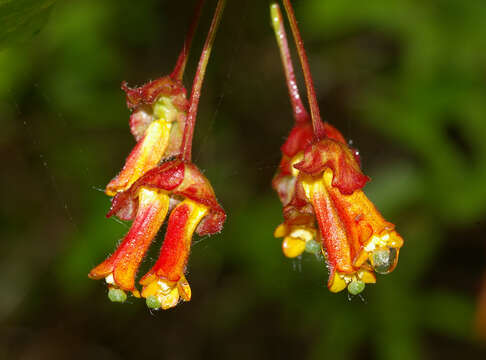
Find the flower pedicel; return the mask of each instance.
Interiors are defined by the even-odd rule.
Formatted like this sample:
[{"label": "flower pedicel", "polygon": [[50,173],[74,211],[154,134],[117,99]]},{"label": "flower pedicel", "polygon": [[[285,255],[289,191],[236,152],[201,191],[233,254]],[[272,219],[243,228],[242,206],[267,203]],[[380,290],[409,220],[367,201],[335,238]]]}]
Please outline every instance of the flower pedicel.
[{"label": "flower pedicel", "polygon": [[[215,35],[224,9],[225,0],[219,0],[197,69],[189,102],[187,102],[184,88],[181,82],[189,47],[203,1],[199,2],[195,17],[183,50],[173,73],[169,76],[151,82],[140,88],[130,89],[124,84],[128,106],[134,110],[130,118],[130,128],[138,142],[120,174],[107,185],[106,193],[114,196],[108,217],[114,215],[124,220],[133,220],[131,228],[116,251],[102,263],[90,271],[89,276],[94,279],[105,279],[109,288],[108,296],[112,301],[123,302],[126,298],[126,290],[136,297],[144,296],[148,307],[155,309],[166,309],[176,306],[180,299],[188,302],[191,298],[191,289],[184,275],[194,231],[202,236],[220,232],[227,215],[217,201],[209,181],[191,161],[192,140],[201,88]],[[135,279],[139,265],[170,210],[166,235],[157,261],[150,271],[140,279],[140,283],[143,287],[141,293],[135,286]]]},{"label": "flower pedicel", "polygon": [[363,291],[366,283],[376,283],[375,273],[385,274],[391,272],[395,267],[403,240],[394,229],[394,225],[384,220],[373,204],[361,190],[369,179],[361,170],[358,153],[349,147],[340,132],[328,123],[322,122],[306,56],[292,7],[289,0],[283,0],[296,44],[304,75],[311,112],[310,116],[303,105],[299,95],[289,51],[280,8],[276,3],[271,5],[271,17],[284,68],[295,120],[295,124],[282,148],[282,159],[272,183],[283,205],[284,222],[275,229],[275,237],[283,237],[282,248],[285,256],[292,258],[300,255],[305,251],[315,253],[320,249],[325,256],[330,273],[328,288],[333,292],[339,292],[347,288],[350,294],[355,295]]}]

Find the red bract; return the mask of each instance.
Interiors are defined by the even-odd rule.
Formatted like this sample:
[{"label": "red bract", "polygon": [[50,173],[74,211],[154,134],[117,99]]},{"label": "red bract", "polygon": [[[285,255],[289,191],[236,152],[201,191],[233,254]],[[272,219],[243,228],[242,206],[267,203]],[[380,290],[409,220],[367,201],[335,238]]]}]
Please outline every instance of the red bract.
[{"label": "red bract", "polygon": [[296,123],[282,149],[282,160],[272,183],[273,187],[277,192],[283,205],[284,222],[275,230],[275,236],[284,238],[282,245],[283,252],[288,257],[297,257],[305,251],[316,253],[320,248],[325,256],[330,273],[328,288],[335,293],[347,287],[350,294],[359,294],[364,288],[366,283],[376,282],[374,272],[387,273],[394,269],[403,240],[395,231],[393,224],[386,222],[361,190],[369,178],[361,172],[359,157],[356,151],[350,148],[339,131],[330,125],[321,121],[306,56],[291,5],[289,0],[284,0],[285,5],[303,68],[311,110],[311,117],[306,111],[300,100],[290,57],[281,13],[277,3],[271,6],[272,19],[284,66]]},{"label": "red bract", "polygon": [[[170,76],[163,77],[138,88],[128,88],[125,82],[121,87],[127,92],[127,106],[134,111],[130,118],[130,128],[138,143],[129,156],[123,169],[118,176],[109,183],[106,190],[107,194],[114,196],[108,217],[115,215],[124,220],[133,220],[132,226],[115,253],[91,271],[89,277],[96,279],[105,278],[110,289],[109,296],[112,301],[123,302],[126,298],[125,291],[131,291],[135,297],[145,297],[149,307],[155,309],[168,309],[178,304],[179,300],[190,301],[191,290],[184,275],[194,232],[202,236],[220,232],[227,215],[217,201],[213,190],[208,180],[190,160],[192,137],[202,83],[215,33],[221,17],[225,1],[219,0],[197,70],[189,103],[186,99],[186,93],[181,81],[187,55],[187,51],[203,1],[201,0],[196,11],[196,17],[174,71]],[[139,265],[142,260],[170,210],[167,230],[159,258],[154,266],[140,281],[143,288],[141,295],[134,285]]]},{"label": "red bract", "polygon": [[362,173],[359,165],[351,149],[345,144],[329,138],[325,138],[311,144],[304,149],[302,161],[294,164],[294,168],[309,175],[318,176],[328,169],[333,171],[333,176],[332,185],[340,190],[344,194],[352,194],[355,190],[360,189],[365,185],[369,178]]},{"label": "red bract", "polygon": [[220,232],[226,216],[224,211],[217,201],[213,190],[208,180],[193,163],[187,163],[178,159],[173,161],[165,162],[160,166],[149,171],[132,185],[130,189],[122,193],[117,194],[114,198],[112,204],[108,217],[115,215],[124,220],[132,220],[136,213],[137,203],[137,195],[141,187],[162,190],[171,193],[173,203],[177,202],[177,199],[186,198],[194,201],[208,208],[209,213],[199,225],[196,232],[201,236]]}]

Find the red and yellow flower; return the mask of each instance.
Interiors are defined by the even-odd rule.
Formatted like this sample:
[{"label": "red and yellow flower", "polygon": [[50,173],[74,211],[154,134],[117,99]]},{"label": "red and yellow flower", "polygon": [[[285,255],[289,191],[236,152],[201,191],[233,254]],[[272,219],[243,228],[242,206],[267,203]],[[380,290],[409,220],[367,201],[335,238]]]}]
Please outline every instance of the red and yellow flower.
[{"label": "red and yellow flower", "polygon": [[106,187],[106,193],[112,197],[121,191],[127,190],[136,180],[146,172],[157,166],[161,161],[177,154],[181,145],[182,137],[187,115],[188,103],[186,96],[186,91],[181,81],[177,80],[170,76],[166,76],[148,83],[142,87],[134,88],[129,88],[126,83],[122,83],[122,89],[127,93],[127,106],[133,111],[129,122],[131,131],[137,141],[136,145],[128,157],[122,170]]},{"label": "red and yellow flower", "polygon": [[311,117],[302,105],[296,84],[280,9],[276,3],[271,6],[272,21],[279,46],[296,123],[281,149],[282,159],[272,183],[283,205],[284,222],[275,229],[275,237],[283,238],[282,247],[284,254],[289,258],[300,256],[304,251],[315,252],[320,248],[325,257],[330,273],[328,288],[333,292],[339,292],[346,288],[352,294],[359,294],[364,288],[366,283],[376,283],[375,273],[387,274],[395,268],[403,240],[394,229],[394,225],[385,220],[362,190],[369,178],[361,172],[359,154],[349,147],[341,133],[329,124],[321,121],[311,77],[302,43],[290,2],[286,0],[284,2],[302,63],[311,109]]},{"label": "red and yellow flower", "polygon": [[[132,226],[114,253],[90,271],[89,277],[95,279],[105,279],[109,289],[108,296],[114,302],[125,302],[127,290],[137,297],[144,297],[149,307],[155,309],[166,309],[176,306],[180,299],[188,302],[191,298],[191,289],[184,275],[191,247],[193,233],[203,236],[220,232],[227,215],[217,201],[209,181],[191,161],[192,140],[201,88],[211,48],[223,10],[225,1],[219,0],[203,50],[194,81],[190,101],[186,100],[186,92],[181,81],[186,61],[188,45],[191,41],[197,20],[204,0],[200,0],[196,9],[196,13],[184,47],[173,73],[138,88],[128,88],[124,82],[122,86],[127,95],[127,106],[133,110],[130,120],[130,129],[137,142],[120,173],[107,186],[106,193],[113,197],[108,217],[114,215],[123,220],[133,220]],[[140,279],[141,293],[135,286],[138,269],[152,242],[170,211],[166,235],[157,261],[151,270]]]},{"label": "red and yellow flower", "polygon": [[191,295],[190,287],[184,276],[185,269],[189,255],[193,233],[196,232],[201,236],[217,233],[221,231],[226,215],[216,199],[212,188],[209,182],[194,164],[173,159],[147,172],[126,191],[118,193],[113,199],[112,206],[108,216],[114,215],[124,220],[134,220],[130,230],[114,254],[91,271],[89,276],[94,279],[105,279],[110,288],[131,292],[139,298],[140,294],[135,287],[135,276],[140,263],[168,213],[169,209],[173,209],[169,218],[167,231],[158,260],[154,266],[139,282],[144,286],[140,296],[148,298],[148,304],[152,307],[170,308],[176,305],[180,298],[189,302]]}]

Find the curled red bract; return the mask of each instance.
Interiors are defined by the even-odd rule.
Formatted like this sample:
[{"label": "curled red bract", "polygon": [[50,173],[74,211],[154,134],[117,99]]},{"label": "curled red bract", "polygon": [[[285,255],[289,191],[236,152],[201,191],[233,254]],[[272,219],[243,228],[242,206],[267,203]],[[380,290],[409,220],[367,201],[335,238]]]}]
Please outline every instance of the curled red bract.
[{"label": "curled red bract", "polygon": [[226,215],[224,211],[217,201],[213,190],[208,180],[193,163],[186,163],[180,160],[172,160],[164,163],[160,166],[149,171],[133,184],[131,188],[124,192],[118,194],[113,198],[112,205],[107,217],[115,215],[125,220],[132,220],[136,206],[136,199],[139,187],[155,188],[171,192],[171,196],[178,196],[191,199],[210,208],[210,212],[201,222],[197,228],[197,233],[202,236],[217,233],[221,231]]}]

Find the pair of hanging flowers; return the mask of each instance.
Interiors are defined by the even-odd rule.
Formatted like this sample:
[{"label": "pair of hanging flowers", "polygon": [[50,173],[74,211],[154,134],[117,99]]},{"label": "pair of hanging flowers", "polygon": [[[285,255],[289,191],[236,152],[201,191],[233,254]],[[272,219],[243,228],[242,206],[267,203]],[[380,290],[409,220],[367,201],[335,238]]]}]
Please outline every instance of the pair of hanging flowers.
[{"label": "pair of hanging flowers", "polygon": [[[219,233],[227,216],[219,204],[209,181],[191,161],[192,141],[200,93],[210,53],[225,4],[224,0],[219,0],[198,66],[190,98],[188,101],[182,79],[190,47],[204,1],[200,0],[182,51],[172,74],[150,82],[140,88],[129,88],[124,82],[121,87],[126,93],[128,107],[132,110],[129,123],[131,131],[137,142],[121,171],[106,187],[106,194],[113,196],[111,208],[107,216],[116,216],[123,220],[133,220],[132,226],[115,252],[90,272],[89,277],[96,279],[105,279],[109,289],[108,296],[113,302],[124,302],[127,296],[125,292],[130,292],[136,297],[144,297],[148,307],[155,309],[166,309],[176,306],[180,300],[189,301],[191,297],[191,289],[184,274],[194,231],[201,236]],[[141,291],[136,288],[135,280],[139,266],[170,210],[166,234],[158,259],[152,269],[140,279]]]},{"label": "pair of hanging flowers", "polygon": [[[209,181],[191,161],[192,141],[202,84],[216,33],[224,10],[225,0],[219,0],[213,18],[200,58],[189,100],[182,81],[189,50],[204,1],[200,0],[182,50],[172,74],[153,81],[139,88],[129,88],[124,82],[121,87],[126,93],[127,105],[132,111],[129,123],[131,131],[137,142],[120,173],[106,186],[106,194],[113,197],[108,217],[115,216],[123,220],[133,220],[131,228],[114,253],[88,273],[92,279],[105,279],[109,289],[108,297],[117,303],[125,301],[128,293],[146,299],[147,306],[153,309],[166,309],[176,306],[180,300],[190,301],[191,291],[185,272],[194,232],[201,236],[219,233],[222,229],[226,214],[218,202]],[[309,68],[292,7],[289,0],[284,1],[304,74],[311,114],[304,107],[297,87],[281,13],[278,4],[271,4],[271,16],[284,68],[295,120],[295,124],[282,148],[282,159],[272,183],[283,205],[284,222],[275,229],[275,236],[283,238],[282,247],[285,257],[298,257],[305,251],[316,253],[322,250],[330,271],[328,286],[333,293],[347,288],[352,295],[363,291],[366,283],[375,283],[375,273],[389,273],[395,266],[403,239],[395,232],[393,224],[385,221],[361,190],[369,178],[361,172],[358,153],[349,147],[340,132],[329,124],[321,121]],[[157,262],[139,281],[141,291],[135,285],[138,268],[170,211],[166,233]]]}]

